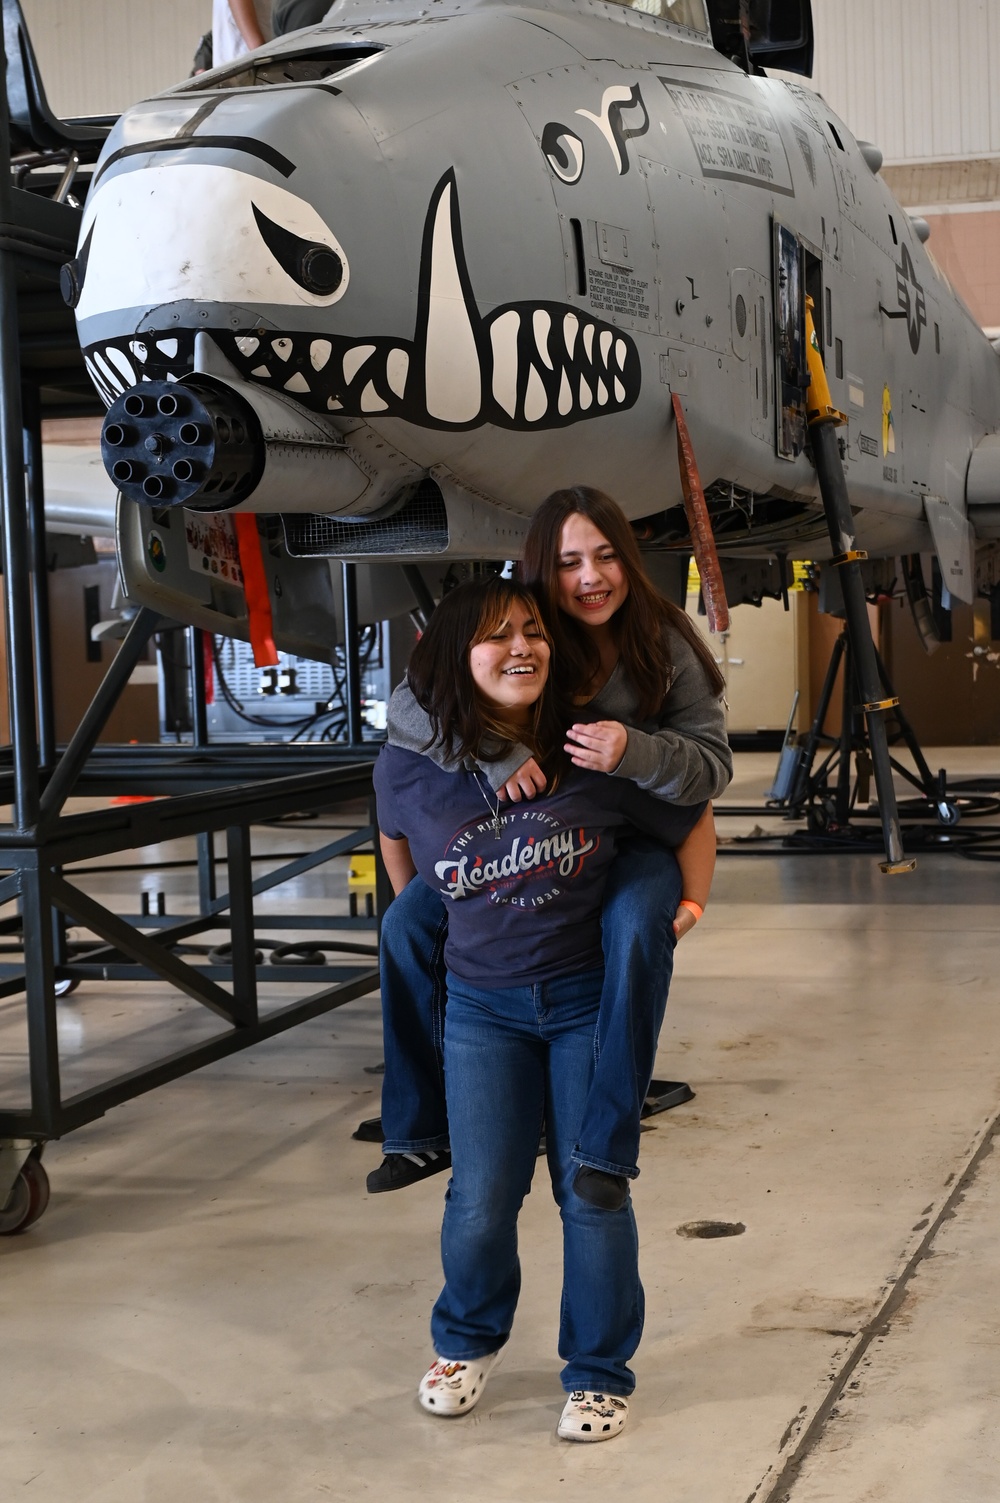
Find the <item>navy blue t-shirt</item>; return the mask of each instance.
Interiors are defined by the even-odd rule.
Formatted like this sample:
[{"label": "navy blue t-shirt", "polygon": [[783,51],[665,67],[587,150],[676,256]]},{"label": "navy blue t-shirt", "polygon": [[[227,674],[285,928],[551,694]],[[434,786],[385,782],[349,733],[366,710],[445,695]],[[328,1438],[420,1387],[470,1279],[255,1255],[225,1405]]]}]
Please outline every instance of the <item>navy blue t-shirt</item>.
[{"label": "navy blue t-shirt", "polygon": [[497,800],[483,774],[442,769],[424,755],[386,744],[373,769],[380,830],[391,839],[407,838],[418,875],[445,900],[449,921],[444,957],[449,970],[466,980],[490,987],[523,985],[602,965],[601,912],[606,875],[622,835],[636,827],[672,847],[680,843],[698,820],[706,805],[678,807],[644,794],[628,780],[571,768],[555,792],[521,803],[500,805],[500,838],[493,827]]}]

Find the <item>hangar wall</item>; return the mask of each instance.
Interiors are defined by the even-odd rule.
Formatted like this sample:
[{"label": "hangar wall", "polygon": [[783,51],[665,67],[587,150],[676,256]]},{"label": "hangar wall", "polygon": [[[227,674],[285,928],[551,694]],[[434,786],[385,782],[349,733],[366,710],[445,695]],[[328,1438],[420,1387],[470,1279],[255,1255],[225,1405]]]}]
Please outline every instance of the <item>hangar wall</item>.
[{"label": "hangar wall", "polygon": [[188,76],[199,39],[211,26],[212,0],[77,0],[20,0],[37,56],[49,101],[56,113],[66,116],[119,112],[138,99],[158,92]]},{"label": "hangar wall", "polygon": [[995,337],[1000,331],[1000,113],[995,82],[1000,73],[1000,6],[985,0],[963,0],[943,5],[937,0],[812,0],[816,38],[814,75],[810,83],[861,139],[873,141],[884,153],[884,179],[904,207],[929,219],[932,253],[979,323]]},{"label": "hangar wall", "polygon": [[996,106],[996,81],[1000,73],[1000,6],[986,0],[813,0],[816,47],[813,86],[850,125],[856,136],[876,142],[887,162],[953,160],[1000,154],[1000,111]]}]

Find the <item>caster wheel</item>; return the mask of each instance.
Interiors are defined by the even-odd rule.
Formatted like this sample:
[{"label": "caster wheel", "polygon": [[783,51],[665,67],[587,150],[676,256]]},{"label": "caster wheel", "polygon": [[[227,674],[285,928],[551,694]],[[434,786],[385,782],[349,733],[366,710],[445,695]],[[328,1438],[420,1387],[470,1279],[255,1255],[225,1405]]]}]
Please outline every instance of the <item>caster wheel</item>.
[{"label": "caster wheel", "polygon": [[14,1235],[25,1231],[41,1217],[48,1205],[50,1196],[50,1184],[47,1174],[38,1157],[33,1153],[23,1165],[11,1190],[6,1205],[0,1208],[0,1235]]},{"label": "caster wheel", "polygon": [[75,978],[65,978],[55,982],[54,989],[54,995],[58,998],[66,996],[75,991],[79,985],[79,980]]},{"label": "caster wheel", "polygon": [[950,828],[958,825],[961,818],[961,811],[959,807],[947,802],[937,803],[936,810],[939,823]]}]

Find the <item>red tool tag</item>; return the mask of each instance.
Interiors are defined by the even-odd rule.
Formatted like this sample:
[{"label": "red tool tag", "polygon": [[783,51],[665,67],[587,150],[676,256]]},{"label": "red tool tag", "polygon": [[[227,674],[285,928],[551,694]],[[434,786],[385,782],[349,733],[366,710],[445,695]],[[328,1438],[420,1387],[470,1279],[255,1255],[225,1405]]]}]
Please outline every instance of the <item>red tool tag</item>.
[{"label": "red tool tag", "polygon": [[244,590],[249,622],[250,638],[256,667],[276,666],[280,660],[274,643],[272,614],[257,518],[254,514],[232,513],[244,583]]}]

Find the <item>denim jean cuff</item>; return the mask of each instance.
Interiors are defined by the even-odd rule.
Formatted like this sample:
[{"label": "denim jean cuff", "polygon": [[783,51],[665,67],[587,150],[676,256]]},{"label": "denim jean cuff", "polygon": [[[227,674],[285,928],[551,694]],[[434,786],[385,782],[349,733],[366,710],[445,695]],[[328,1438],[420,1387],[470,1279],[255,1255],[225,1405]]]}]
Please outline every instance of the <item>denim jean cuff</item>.
[{"label": "denim jean cuff", "polygon": [[448,1134],[440,1134],[433,1137],[411,1140],[386,1138],[383,1143],[383,1154],[395,1154],[411,1152],[444,1151],[449,1149],[450,1143]]},{"label": "denim jean cuff", "polygon": [[575,1163],[595,1169],[609,1174],[621,1176],[630,1179],[636,1179],[640,1172],[638,1167],[617,1164],[611,1161],[603,1160],[587,1155],[577,1148],[572,1151],[571,1158]]}]

